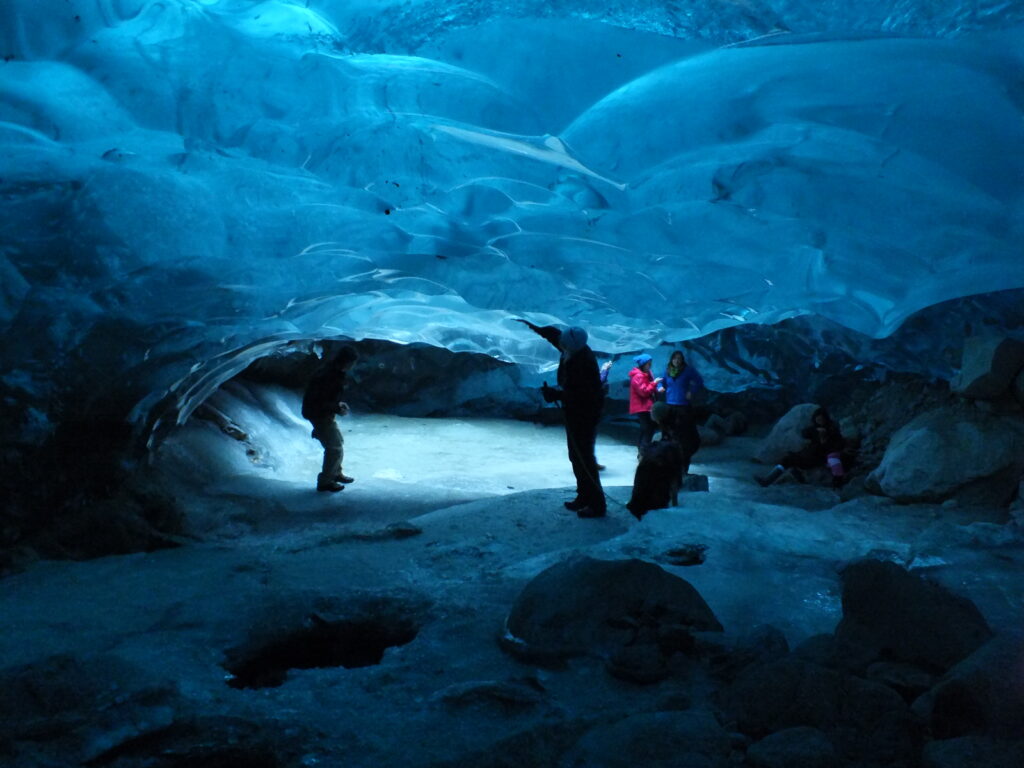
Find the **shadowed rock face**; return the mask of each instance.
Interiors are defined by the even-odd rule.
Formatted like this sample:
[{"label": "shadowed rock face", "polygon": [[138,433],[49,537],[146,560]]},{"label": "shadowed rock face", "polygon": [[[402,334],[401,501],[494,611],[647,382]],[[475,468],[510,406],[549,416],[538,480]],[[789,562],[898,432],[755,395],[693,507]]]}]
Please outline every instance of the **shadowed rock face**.
[{"label": "shadowed rock face", "polygon": [[837,639],[852,646],[870,649],[876,657],[914,663],[927,669],[944,671],[976,650],[993,635],[982,614],[971,601],[952,593],[944,587],[890,562],[866,560],[847,567],[843,573],[843,618],[836,630]]}]

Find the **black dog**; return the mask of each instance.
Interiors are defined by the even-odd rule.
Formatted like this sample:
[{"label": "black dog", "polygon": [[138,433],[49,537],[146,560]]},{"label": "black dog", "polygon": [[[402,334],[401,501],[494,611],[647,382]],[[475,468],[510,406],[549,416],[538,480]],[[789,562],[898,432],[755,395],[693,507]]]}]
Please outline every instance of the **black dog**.
[{"label": "black dog", "polygon": [[674,408],[658,402],[652,410],[652,416],[662,429],[663,439],[651,445],[643,456],[636,470],[631,501],[625,506],[639,521],[647,511],[678,505],[678,492],[689,469],[692,456],[700,447],[701,442],[694,418],[689,408]]},{"label": "black dog", "polygon": [[644,455],[635,472],[632,496],[626,507],[639,521],[649,510],[678,505],[678,495],[685,472],[684,466],[689,464],[679,443],[674,440],[662,440],[651,445]]}]

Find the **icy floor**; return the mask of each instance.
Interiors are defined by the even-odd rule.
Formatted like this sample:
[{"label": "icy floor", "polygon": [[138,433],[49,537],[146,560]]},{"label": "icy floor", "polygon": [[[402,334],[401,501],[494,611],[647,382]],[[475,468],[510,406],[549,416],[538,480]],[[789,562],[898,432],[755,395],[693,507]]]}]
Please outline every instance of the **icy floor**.
[{"label": "icy floor", "polygon": [[[842,503],[831,489],[792,485],[761,489],[752,482],[754,438],[735,438],[701,451],[692,471],[709,475],[711,493],[683,495],[680,508],[653,512],[639,523],[624,509],[635,464],[635,447],[603,435],[598,444],[598,458],[609,467],[602,477],[611,501],[607,519],[581,521],[560,506],[573,492],[562,428],[507,421],[354,416],[344,421],[348,470],[357,481],[338,495],[313,491],[320,450],[285,402],[281,408],[237,409],[232,415],[249,433],[257,460],[208,423],[194,422],[167,445],[160,460],[178,486],[202,541],[178,549],[82,562],[44,562],[4,581],[0,606],[6,624],[0,643],[4,668],[36,662],[58,653],[84,659],[103,653],[137,666],[151,685],[172,685],[190,712],[313,730],[309,764],[335,764],[316,756],[346,753],[346,766],[414,765],[482,749],[525,723],[483,712],[461,713],[453,736],[451,711],[437,703],[445,690],[471,681],[512,679],[536,673],[555,702],[582,717],[646,706],[666,690],[636,689],[607,677],[597,661],[583,661],[560,674],[528,668],[506,657],[495,644],[505,613],[524,583],[549,565],[578,551],[602,558],[637,557],[653,560],[695,584],[730,633],[768,622],[782,629],[792,645],[815,633],[832,631],[841,614],[836,566],[871,552],[929,570],[934,577],[975,600],[995,628],[1021,625],[1021,543],[1003,526],[966,522],[964,511],[930,506],[900,507],[870,496]],[[398,596],[420,604],[426,618],[412,643],[389,651],[375,668],[294,671],[280,688],[241,692],[225,685],[224,652],[247,640],[254,626],[302,621],[319,599],[339,602],[363,595]],[[707,562],[695,568],[671,567],[663,554],[682,543],[707,544]],[[379,537],[386,525],[406,520],[423,533],[399,540]],[[398,752],[390,739],[400,730],[405,746]]]}]

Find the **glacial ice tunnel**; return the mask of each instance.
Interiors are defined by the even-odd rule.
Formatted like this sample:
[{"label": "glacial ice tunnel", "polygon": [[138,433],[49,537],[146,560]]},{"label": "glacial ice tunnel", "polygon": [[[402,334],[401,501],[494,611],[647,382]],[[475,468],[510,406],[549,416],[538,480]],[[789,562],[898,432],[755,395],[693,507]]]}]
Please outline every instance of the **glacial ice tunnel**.
[{"label": "glacial ice tunnel", "polygon": [[961,297],[1024,288],[1024,90],[1020,3],[810,3],[797,0],[708,0],[683,5],[510,2],[356,2],[323,0],[9,0],[0,12],[0,246],[3,391],[24,432],[42,432],[68,412],[122,412],[141,425],[165,412],[181,420],[216,386],[262,355],[294,340],[375,339],[475,352],[536,368],[546,353],[511,318],[586,325],[599,352],[615,353],[803,316],[874,338],[891,336],[912,313]]}]

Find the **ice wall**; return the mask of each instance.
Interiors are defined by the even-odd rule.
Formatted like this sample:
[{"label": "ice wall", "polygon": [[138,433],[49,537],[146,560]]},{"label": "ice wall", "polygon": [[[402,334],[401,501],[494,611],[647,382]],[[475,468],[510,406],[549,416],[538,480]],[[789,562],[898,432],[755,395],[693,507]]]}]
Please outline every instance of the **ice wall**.
[{"label": "ice wall", "polygon": [[511,317],[586,325],[598,349],[615,352],[697,337],[728,326],[813,314],[871,336],[886,336],[916,310],[972,293],[1023,287],[1024,33],[1002,29],[1024,19],[1022,4],[736,2],[610,4],[599,12],[585,3],[375,3],[334,0],[7,0],[0,9],[0,311],[4,392],[104,409],[131,408],[139,420],[186,415],[216,384],[289,339],[344,337],[416,341],[538,365],[551,355]]}]

